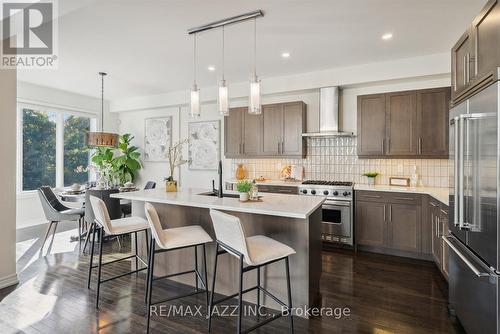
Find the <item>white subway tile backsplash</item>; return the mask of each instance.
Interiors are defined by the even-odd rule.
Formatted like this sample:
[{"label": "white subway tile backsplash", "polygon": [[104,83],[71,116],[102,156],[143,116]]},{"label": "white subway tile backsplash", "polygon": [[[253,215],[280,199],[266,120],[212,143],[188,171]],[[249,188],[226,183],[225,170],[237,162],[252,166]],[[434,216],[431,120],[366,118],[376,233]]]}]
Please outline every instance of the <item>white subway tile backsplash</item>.
[{"label": "white subway tile backsplash", "polygon": [[282,167],[286,165],[303,165],[306,179],[316,179],[350,181],[363,184],[367,184],[367,178],[360,175],[368,171],[376,171],[380,174],[377,178],[377,184],[389,184],[389,176],[399,176],[410,177],[413,170],[413,166],[417,166],[417,172],[420,177],[421,186],[441,187],[448,188],[449,161],[444,159],[358,159],[356,152],[356,137],[345,137],[341,138],[307,138],[307,157],[303,159],[232,159],[232,174],[234,176],[238,163],[244,164],[249,178],[254,178],[262,176],[273,179],[278,179]]}]

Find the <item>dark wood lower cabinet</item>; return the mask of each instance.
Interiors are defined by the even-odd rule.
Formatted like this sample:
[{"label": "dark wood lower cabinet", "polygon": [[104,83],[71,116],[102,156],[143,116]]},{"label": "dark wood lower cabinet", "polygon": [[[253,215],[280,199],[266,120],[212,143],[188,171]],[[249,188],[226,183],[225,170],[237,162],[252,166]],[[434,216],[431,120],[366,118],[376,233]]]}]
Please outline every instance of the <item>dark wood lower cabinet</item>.
[{"label": "dark wood lower cabinet", "polygon": [[355,233],[356,244],[360,249],[382,253],[422,259],[434,261],[446,279],[448,278],[448,262],[449,250],[446,244],[442,239],[443,234],[447,233],[448,227],[448,207],[430,196],[411,193],[388,192],[378,191],[356,191],[355,214]]},{"label": "dark wood lower cabinet", "polygon": [[364,201],[356,201],[356,243],[359,245],[364,245],[380,247],[384,247],[387,243],[386,205],[385,203]]}]

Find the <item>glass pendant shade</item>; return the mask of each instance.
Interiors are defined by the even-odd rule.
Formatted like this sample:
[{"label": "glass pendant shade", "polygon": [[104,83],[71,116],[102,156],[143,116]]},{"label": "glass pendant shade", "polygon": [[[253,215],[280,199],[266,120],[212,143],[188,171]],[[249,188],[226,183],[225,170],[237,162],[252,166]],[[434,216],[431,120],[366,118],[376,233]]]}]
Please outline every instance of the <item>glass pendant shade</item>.
[{"label": "glass pendant shade", "polygon": [[229,109],[228,92],[228,88],[226,85],[225,79],[220,82],[218,94],[218,105],[220,114],[224,116],[228,116],[229,114]]},{"label": "glass pendant shade", "polygon": [[261,101],[260,82],[257,77],[256,74],[252,80],[251,79],[250,85],[249,106],[248,112],[251,114],[261,114],[262,111],[261,106]]},{"label": "glass pendant shade", "polygon": [[197,86],[198,85],[194,84],[191,90],[190,107],[190,116],[193,118],[199,118],[200,116],[200,91]]}]

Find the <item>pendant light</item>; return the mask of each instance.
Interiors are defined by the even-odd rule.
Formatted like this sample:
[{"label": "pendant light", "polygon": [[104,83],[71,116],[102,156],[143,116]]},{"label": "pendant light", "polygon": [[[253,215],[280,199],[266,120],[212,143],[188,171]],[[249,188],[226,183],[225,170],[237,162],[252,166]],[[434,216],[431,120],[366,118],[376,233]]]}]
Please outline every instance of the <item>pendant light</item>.
[{"label": "pendant light", "polygon": [[101,77],[101,132],[89,132],[87,135],[87,139],[86,141],[88,146],[93,147],[116,147],[118,142],[118,134],[112,133],[107,133],[103,132],[104,118],[104,77],[108,74],[104,72],[98,72]]},{"label": "pendant light", "polygon": [[190,116],[193,118],[199,118],[200,116],[200,92],[198,88],[196,80],[197,68],[197,63],[196,59],[197,53],[197,35],[195,32],[194,37],[194,58],[193,56],[194,64],[194,81],[193,86],[191,90]]},{"label": "pendant light", "polygon": [[254,18],[254,68],[251,79],[250,83],[249,106],[248,113],[257,115],[262,113],[261,106],[261,100],[260,81],[257,76],[256,68],[257,54],[256,18]]},{"label": "pendant light", "polygon": [[226,85],[225,76],[225,26],[222,26],[222,79],[219,85],[218,98],[218,103],[219,111],[222,116],[228,116],[229,114],[228,88]]}]

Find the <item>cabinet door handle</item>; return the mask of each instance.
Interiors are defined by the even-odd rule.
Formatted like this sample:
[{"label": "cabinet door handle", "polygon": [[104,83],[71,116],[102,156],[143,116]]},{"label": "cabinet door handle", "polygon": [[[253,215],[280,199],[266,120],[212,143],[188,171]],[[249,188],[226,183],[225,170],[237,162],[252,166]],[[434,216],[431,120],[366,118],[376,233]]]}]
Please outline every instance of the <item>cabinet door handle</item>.
[{"label": "cabinet door handle", "polygon": [[280,142],[277,143],[278,147],[278,154],[282,153],[280,151]]},{"label": "cabinet door handle", "polygon": [[403,200],[414,200],[414,198],[408,197],[394,197],[394,199]]},{"label": "cabinet door handle", "polygon": [[393,222],[392,221],[392,205],[389,205],[389,221]]},{"label": "cabinet door handle", "polygon": [[242,154],[246,153],[245,152],[245,143],[242,143]]},{"label": "cabinet door handle", "polygon": [[385,154],[385,139],[382,139],[382,154]]},{"label": "cabinet door handle", "polygon": [[466,57],[467,61],[467,83],[471,82],[470,81],[470,53],[467,53]]},{"label": "cabinet door handle", "polygon": [[466,56],[464,56],[463,59],[463,84],[466,85],[467,83],[467,78],[466,73],[467,69],[466,62]]},{"label": "cabinet door handle", "polygon": [[386,206],[384,203],[384,208],[383,212],[384,222],[386,221]]},{"label": "cabinet door handle", "polygon": [[363,197],[372,198],[381,198],[381,196],[377,195],[362,195]]},{"label": "cabinet door handle", "polygon": [[281,154],[285,154],[283,153],[284,151],[284,143],[285,142],[281,141]]},{"label": "cabinet door handle", "polygon": [[441,212],[446,215],[449,213],[445,211],[446,210],[440,209]]},{"label": "cabinet door handle", "polygon": [[423,138],[419,137],[418,144],[418,154],[421,155],[422,153],[422,139]]}]

